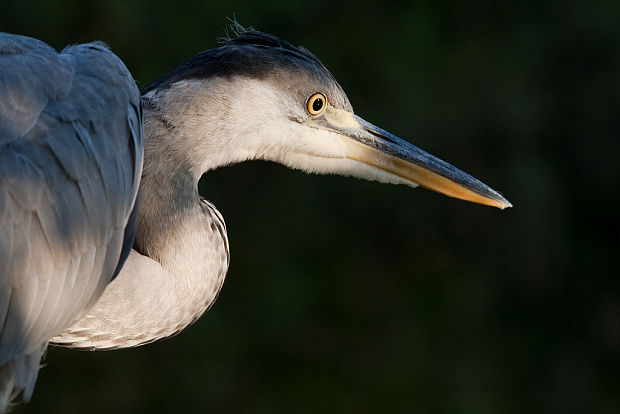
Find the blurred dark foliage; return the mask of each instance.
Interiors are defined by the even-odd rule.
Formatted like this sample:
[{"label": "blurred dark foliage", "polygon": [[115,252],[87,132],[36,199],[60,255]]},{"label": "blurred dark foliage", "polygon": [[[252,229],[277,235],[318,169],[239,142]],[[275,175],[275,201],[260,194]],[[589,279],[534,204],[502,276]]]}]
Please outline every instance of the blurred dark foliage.
[{"label": "blurred dark foliage", "polygon": [[620,284],[618,258],[620,243],[620,2],[563,2],[308,2],[266,1],[247,4],[231,1],[150,2],[146,1],[3,0],[0,30],[37,37],[56,47],[98,39],[108,42],[143,86],[201,50],[216,46],[215,38],[223,36],[228,17],[306,46],[324,61],[347,92],[358,114],[465,170],[502,192],[516,207],[501,211],[446,198],[427,191],[328,176],[310,176],[265,162],[248,163],[208,173],[201,183],[201,193],[214,202],[227,220],[232,252],[231,268],[219,301],[202,319],[177,337],[138,349],[97,353],[50,349],[31,404],[16,408],[16,413],[157,413],[161,412],[308,413],[423,413],[620,412]]}]

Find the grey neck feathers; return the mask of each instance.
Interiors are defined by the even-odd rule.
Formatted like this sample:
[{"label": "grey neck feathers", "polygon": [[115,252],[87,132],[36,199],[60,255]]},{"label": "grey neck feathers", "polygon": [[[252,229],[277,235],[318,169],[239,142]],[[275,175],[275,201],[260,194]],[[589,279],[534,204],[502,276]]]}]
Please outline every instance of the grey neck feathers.
[{"label": "grey neck feathers", "polygon": [[[146,106],[145,111],[145,160],[139,198],[136,243],[138,250],[132,251],[125,265],[115,280],[108,285],[101,298],[89,312],[68,329],[51,340],[57,344],[75,348],[108,349],[137,346],[173,335],[194,321],[212,305],[223,283],[228,266],[229,254],[225,224],[214,206],[201,199],[197,191],[197,182],[207,165],[202,158],[208,158],[208,149],[195,134],[205,127],[181,124],[190,121],[183,111],[183,101],[176,101],[170,105]],[[173,124],[166,124],[168,115],[177,121]]]}]

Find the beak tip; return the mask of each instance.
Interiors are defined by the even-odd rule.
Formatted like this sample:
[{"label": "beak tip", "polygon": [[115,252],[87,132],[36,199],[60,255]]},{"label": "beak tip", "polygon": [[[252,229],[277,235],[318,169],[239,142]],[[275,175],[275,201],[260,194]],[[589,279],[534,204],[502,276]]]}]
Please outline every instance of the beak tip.
[{"label": "beak tip", "polygon": [[499,196],[499,198],[497,201],[497,207],[502,210],[513,207],[512,202],[511,204],[508,200],[501,196]]}]

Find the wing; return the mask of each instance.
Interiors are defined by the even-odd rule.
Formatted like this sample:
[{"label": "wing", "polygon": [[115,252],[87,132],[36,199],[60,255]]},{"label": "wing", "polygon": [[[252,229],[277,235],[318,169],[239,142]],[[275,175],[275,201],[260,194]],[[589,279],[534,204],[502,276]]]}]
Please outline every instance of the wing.
[{"label": "wing", "polygon": [[93,43],[69,47],[59,53],[40,41],[22,36],[0,34],[0,411],[3,395],[25,388],[24,397],[28,398],[32,391],[41,354],[49,339],[81,317],[96,301],[126,258],[132,243],[134,220],[129,220],[136,198],[142,166],[142,123],[139,91],[123,63],[103,44]]}]

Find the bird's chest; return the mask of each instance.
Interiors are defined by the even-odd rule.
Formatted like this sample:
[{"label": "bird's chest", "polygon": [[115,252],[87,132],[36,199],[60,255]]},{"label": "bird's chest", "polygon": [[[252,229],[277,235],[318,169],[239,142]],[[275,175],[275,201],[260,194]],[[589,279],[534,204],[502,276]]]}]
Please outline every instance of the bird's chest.
[{"label": "bird's chest", "polygon": [[[194,231],[188,233],[193,235],[186,239],[185,253],[187,266],[186,268],[185,289],[187,295],[185,299],[191,309],[192,322],[210,308],[215,301],[223,285],[229,265],[230,256],[226,228],[222,218],[213,205],[205,200],[201,200],[201,214],[194,226]],[[188,274],[193,275],[187,279]]]}]

